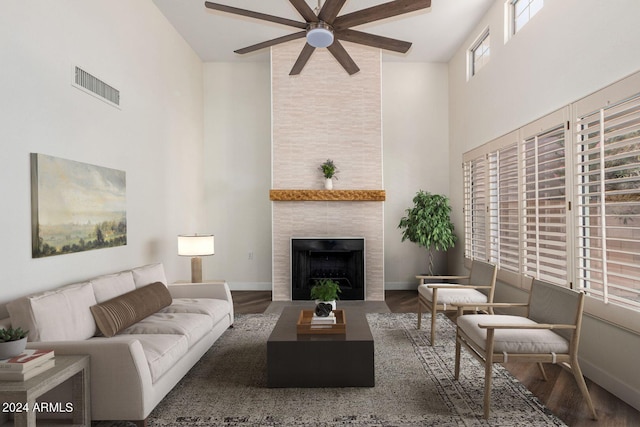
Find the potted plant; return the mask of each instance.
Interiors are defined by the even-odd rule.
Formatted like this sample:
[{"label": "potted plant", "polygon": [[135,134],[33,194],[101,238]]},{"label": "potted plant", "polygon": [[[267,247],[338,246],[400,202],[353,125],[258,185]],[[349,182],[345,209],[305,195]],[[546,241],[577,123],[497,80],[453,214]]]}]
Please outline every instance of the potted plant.
[{"label": "potted plant", "polygon": [[322,173],[325,179],[325,189],[330,190],[334,187],[332,182],[333,178],[338,179],[336,175],[338,171],[334,163],[331,159],[327,159],[324,163],[322,163],[319,169]]},{"label": "potted plant", "polygon": [[420,190],[413,199],[414,206],[410,209],[406,209],[407,216],[401,218],[398,228],[402,229],[402,241],[409,240],[428,250],[428,258],[429,274],[433,276],[433,260],[434,250],[441,251],[445,251],[454,247],[456,241],[456,237],[454,233],[454,226],[450,219],[451,209],[448,198],[443,195],[433,194]]},{"label": "potted plant", "polygon": [[26,347],[28,331],[24,331],[20,328],[15,329],[11,328],[6,329],[4,328],[0,329],[0,359],[7,359],[18,355],[22,353]]},{"label": "potted plant", "polygon": [[322,303],[331,305],[333,310],[337,309],[336,308],[336,300],[338,299],[338,295],[341,291],[339,283],[331,279],[325,278],[321,279],[317,279],[315,283],[311,289],[311,298],[316,300],[316,304]]}]

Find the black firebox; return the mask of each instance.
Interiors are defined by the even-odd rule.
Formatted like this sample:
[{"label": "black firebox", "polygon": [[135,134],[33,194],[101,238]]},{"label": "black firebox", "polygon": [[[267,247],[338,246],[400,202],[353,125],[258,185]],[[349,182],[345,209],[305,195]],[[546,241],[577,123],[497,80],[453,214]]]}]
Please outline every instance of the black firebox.
[{"label": "black firebox", "polygon": [[340,300],[364,300],[365,294],[365,264],[364,257],[365,243],[364,238],[292,238],[291,244],[292,268],[292,300],[310,300],[310,290],[317,279],[326,278],[332,279],[339,283],[341,289]]}]

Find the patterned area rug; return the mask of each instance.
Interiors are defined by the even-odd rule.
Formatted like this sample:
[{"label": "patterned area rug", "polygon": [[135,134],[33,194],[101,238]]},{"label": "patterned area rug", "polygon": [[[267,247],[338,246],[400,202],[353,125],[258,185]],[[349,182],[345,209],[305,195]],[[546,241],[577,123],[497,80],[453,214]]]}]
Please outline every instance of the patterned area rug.
[{"label": "patterned area rug", "polygon": [[[238,315],[233,329],[228,330],[190,372],[158,406],[148,418],[148,426],[171,427],[204,426],[510,426],[564,426],[563,422],[550,413],[527,389],[498,364],[494,368],[491,417],[487,422],[482,416],[484,368],[463,350],[460,381],[453,379],[455,328],[445,317],[438,319],[438,339],[434,348],[428,345],[428,329],[416,330],[416,314],[367,314],[375,343],[376,386],[371,388],[277,389],[266,388],[266,341],[277,320],[278,315]],[[338,360],[348,355],[327,355]],[[429,317],[422,320],[429,325]]]},{"label": "patterned area rug", "polygon": [[[494,365],[491,417],[487,422],[482,416],[482,399],[484,380],[484,367],[463,350],[460,381],[453,380],[455,352],[455,327],[445,316],[438,320],[438,338],[434,347],[429,346],[428,329],[416,330],[416,314],[375,313],[367,315],[375,343],[376,386],[367,388],[281,388],[271,389],[266,387],[266,342],[278,318],[275,314],[237,315],[234,328],[227,331],[148,417],[149,427],[228,426],[443,426],[512,426],[516,427],[562,426],[566,425],[540,403],[525,387],[500,365]],[[131,425],[123,422],[100,422],[93,425],[99,427]],[[335,358],[338,364],[345,355],[326,355]],[[429,315],[422,321],[429,324]]]}]

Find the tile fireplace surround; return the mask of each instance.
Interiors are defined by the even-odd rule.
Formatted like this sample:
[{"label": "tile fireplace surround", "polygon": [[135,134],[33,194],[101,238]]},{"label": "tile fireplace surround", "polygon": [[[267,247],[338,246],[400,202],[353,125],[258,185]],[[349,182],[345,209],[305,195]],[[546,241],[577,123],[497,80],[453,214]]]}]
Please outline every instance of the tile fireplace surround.
[{"label": "tile fireplace surround", "polygon": [[[384,297],[384,198],[382,170],[381,73],[381,54],[378,50],[347,43],[345,47],[362,71],[350,77],[326,49],[316,49],[300,76],[289,76],[289,72],[304,43],[303,39],[272,47],[272,188],[270,196],[272,201],[273,301],[291,301],[291,237],[306,238],[365,237],[365,299],[383,301]],[[323,190],[323,178],[317,167],[328,158],[334,160],[339,172],[332,191]]]}]

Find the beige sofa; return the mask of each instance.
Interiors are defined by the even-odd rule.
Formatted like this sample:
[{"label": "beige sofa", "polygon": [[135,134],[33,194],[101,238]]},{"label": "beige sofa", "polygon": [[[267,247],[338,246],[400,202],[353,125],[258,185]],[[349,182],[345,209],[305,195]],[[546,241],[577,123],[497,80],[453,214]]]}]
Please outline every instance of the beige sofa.
[{"label": "beige sofa", "polygon": [[[152,410],[194,365],[233,322],[234,316],[231,295],[227,283],[177,284],[168,285],[162,264],[154,264],[101,277],[18,299],[7,304],[9,318],[0,320],[0,326],[9,324],[29,330],[29,347],[54,349],[56,354],[87,354],[91,356],[91,407],[93,420],[130,420],[142,425]],[[108,337],[113,331],[101,334],[104,325],[97,326],[92,310],[133,296],[142,294],[146,301],[153,300],[148,292],[165,293],[165,306],[129,326],[116,316],[111,324],[121,328],[114,336]],[[120,305],[128,309],[126,301]]]}]

